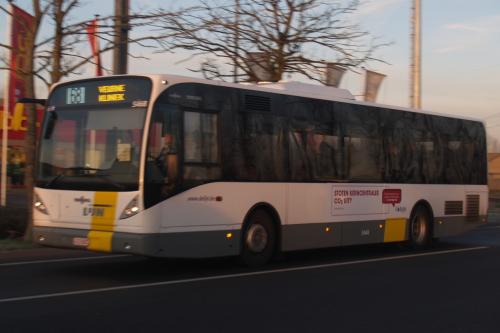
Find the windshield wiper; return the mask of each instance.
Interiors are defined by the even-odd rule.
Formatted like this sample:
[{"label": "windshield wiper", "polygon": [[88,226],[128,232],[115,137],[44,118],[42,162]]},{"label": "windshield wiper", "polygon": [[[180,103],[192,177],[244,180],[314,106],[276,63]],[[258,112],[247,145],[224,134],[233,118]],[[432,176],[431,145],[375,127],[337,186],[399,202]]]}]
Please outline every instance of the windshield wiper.
[{"label": "windshield wiper", "polygon": [[85,177],[98,177],[104,180],[110,184],[120,189],[124,189],[126,187],[121,184],[118,183],[111,178],[110,177],[111,175],[107,173],[102,173],[102,172],[107,170],[94,168],[86,167],[75,167],[71,168],[68,168],[72,170],[85,171],[96,171],[96,173],[83,173],[76,176]]},{"label": "windshield wiper", "polygon": [[74,167],[66,168],[66,170],[79,171],[83,172],[82,175],[84,175],[89,174],[84,172],[94,171],[98,172],[105,171],[104,169],[95,168],[80,166],[76,166]]},{"label": "windshield wiper", "polygon": [[[67,176],[65,171],[69,170],[78,172],[74,175],[71,176],[78,177],[98,177],[103,180],[119,189],[125,189],[125,186],[117,182],[110,178],[111,174],[104,173],[105,169],[93,168],[89,167],[77,166],[75,167],[65,168],[62,172],[53,177],[46,185],[46,187],[50,188],[57,182],[63,178]],[[91,171],[95,171],[95,173],[88,173]]]},{"label": "windshield wiper", "polygon": [[64,172],[61,172],[55,176],[49,181],[47,182],[45,186],[48,188],[51,188],[54,184],[65,176]]},{"label": "windshield wiper", "polygon": [[104,180],[110,184],[118,188],[119,189],[125,189],[125,186],[119,183],[118,183],[108,176],[111,176],[108,174],[101,174],[97,173],[95,174],[87,174],[90,176],[96,176]]},{"label": "windshield wiper", "polygon": [[[53,185],[65,177],[66,177],[66,170],[81,171],[103,171],[105,170],[86,167],[70,167],[72,168],[67,168],[63,171],[54,176],[54,178],[53,178],[46,183],[45,186],[49,188],[53,187]],[[76,176],[82,176],[91,175],[93,174],[85,173],[81,173],[83,174],[79,174]]]}]

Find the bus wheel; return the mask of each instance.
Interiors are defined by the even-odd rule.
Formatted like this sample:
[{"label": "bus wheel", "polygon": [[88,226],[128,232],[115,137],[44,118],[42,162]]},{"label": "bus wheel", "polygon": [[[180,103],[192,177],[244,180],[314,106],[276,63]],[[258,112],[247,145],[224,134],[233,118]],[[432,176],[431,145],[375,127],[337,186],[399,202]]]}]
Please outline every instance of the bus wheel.
[{"label": "bus wheel", "polygon": [[430,244],[431,236],[431,219],[430,215],[428,211],[425,207],[421,206],[417,206],[412,215],[410,219],[410,231],[409,240],[410,246],[417,249],[426,247]]},{"label": "bus wheel", "polygon": [[244,264],[251,267],[254,267],[263,265],[270,261],[273,256],[276,242],[276,233],[272,218],[265,210],[257,210],[253,212],[245,226],[242,239],[242,245],[241,258]]}]

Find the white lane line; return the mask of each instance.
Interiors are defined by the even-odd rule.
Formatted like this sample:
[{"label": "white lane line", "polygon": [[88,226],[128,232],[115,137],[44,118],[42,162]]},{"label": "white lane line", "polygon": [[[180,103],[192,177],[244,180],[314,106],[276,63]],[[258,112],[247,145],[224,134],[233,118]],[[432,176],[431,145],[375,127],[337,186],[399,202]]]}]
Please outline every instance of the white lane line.
[{"label": "white lane line", "polygon": [[487,226],[489,227],[485,227],[476,229],[474,230],[486,230],[495,229],[499,229],[500,227],[500,226]]},{"label": "white lane line", "polygon": [[122,255],[110,255],[98,256],[82,257],[70,258],[52,259],[44,260],[26,261],[16,262],[4,263],[0,263],[0,267],[25,265],[36,264],[55,263],[60,262],[79,261],[104,259],[117,258],[130,256],[131,255],[124,254]]},{"label": "white lane line", "polygon": [[301,271],[342,266],[376,262],[396,260],[421,257],[472,251],[485,249],[489,248],[485,246],[476,247],[441,251],[389,257],[369,259],[335,263],[296,267],[253,272],[221,275],[197,278],[165,281],[149,283],[128,285],[112,287],[73,291],[69,292],[65,292],[18,297],[0,299],[0,303],[4,303],[30,300],[43,299],[57,297],[77,295],[116,291],[133,289],[160,286],[164,286],[216,280],[234,278],[253,276],[264,275],[287,272]]}]

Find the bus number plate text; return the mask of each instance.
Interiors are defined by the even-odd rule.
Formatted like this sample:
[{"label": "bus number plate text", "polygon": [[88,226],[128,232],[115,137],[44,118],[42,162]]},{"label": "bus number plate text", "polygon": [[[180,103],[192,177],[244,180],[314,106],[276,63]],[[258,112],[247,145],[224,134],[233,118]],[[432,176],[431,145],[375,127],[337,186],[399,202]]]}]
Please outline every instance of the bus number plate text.
[{"label": "bus number plate text", "polygon": [[73,244],[74,246],[78,246],[87,247],[89,245],[89,241],[88,238],[84,237],[74,237],[73,240]]}]

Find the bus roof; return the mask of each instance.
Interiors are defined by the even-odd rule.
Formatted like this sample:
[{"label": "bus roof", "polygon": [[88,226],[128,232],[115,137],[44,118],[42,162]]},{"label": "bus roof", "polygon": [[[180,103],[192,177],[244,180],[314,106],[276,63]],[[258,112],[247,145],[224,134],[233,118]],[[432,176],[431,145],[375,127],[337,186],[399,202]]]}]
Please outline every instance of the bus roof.
[{"label": "bus roof", "polygon": [[[348,90],[327,86],[291,81],[269,82],[251,83],[247,82],[241,83],[235,83],[176,75],[162,74],[127,74],[123,75],[114,75],[105,77],[119,77],[124,76],[147,77],[156,83],[160,83],[164,82],[165,87],[155,91],[159,93],[173,84],[184,83],[198,83],[257,91],[320,99],[324,100],[344,102],[353,104],[370,106],[402,111],[428,114],[433,115],[475,121],[479,122],[485,125],[483,120],[472,117],[431,111],[419,109],[361,101],[356,99]],[[51,91],[60,84],[68,83],[69,81],[60,82],[51,87]],[[96,77],[92,78],[86,78],[80,80],[99,79]],[[70,80],[73,81],[81,81],[79,80]]]}]

